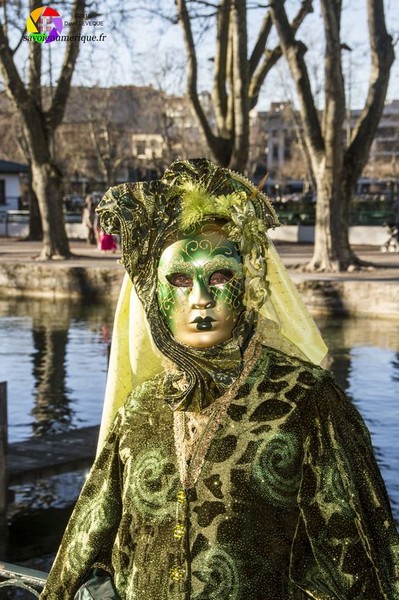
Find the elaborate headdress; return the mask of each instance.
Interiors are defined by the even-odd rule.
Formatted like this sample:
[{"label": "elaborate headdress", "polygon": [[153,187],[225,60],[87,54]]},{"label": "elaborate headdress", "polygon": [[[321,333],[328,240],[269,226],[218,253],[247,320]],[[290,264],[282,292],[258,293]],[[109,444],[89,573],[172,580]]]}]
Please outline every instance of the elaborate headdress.
[{"label": "elaborate headdress", "polygon": [[[215,221],[222,224],[228,239],[236,244],[243,259],[245,286],[246,327],[239,343],[241,351],[244,345],[249,323],[255,322],[256,333],[265,344],[319,364],[327,350],[314,323],[303,304],[267,234],[267,230],[278,225],[278,219],[268,198],[244,177],[228,169],[219,167],[206,159],[175,161],[158,181],[127,183],[111,188],[98,206],[103,229],[108,233],[121,234],[122,261],[130,278],[125,277],[116,313],[103,419],[104,428],[133,387],[162,369],[161,358],[166,357],[176,365],[177,373],[184,377],[184,385],[171,384],[165,394],[173,409],[184,410],[192,403],[194,396],[212,398],[223,392],[223,388],[237,375],[237,344],[205,349],[191,349],[178,343],[170,333],[159,311],[156,292],[158,261],[165,244],[190,233],[203,223]],[[224,381],[218,381],[214,373],[224,369]]]}]

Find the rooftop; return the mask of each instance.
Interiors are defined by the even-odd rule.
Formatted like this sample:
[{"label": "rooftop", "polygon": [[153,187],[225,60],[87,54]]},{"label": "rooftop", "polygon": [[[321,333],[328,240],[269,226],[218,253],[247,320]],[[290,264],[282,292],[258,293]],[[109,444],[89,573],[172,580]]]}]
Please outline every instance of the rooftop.
[{"label": "rooftop", "polygon": [[12,174],[27,173],[29,169],[28,165],[20,163],[4,160],[0,160],[0,173],[5,174]]}]

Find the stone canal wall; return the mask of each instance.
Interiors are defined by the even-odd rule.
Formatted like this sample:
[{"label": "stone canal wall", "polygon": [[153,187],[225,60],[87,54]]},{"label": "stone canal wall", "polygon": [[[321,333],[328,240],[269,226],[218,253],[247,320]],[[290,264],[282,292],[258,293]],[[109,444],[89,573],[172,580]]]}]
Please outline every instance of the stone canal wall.
[{"label": "stone canal wall", "polygon": [[[6,262],[0,265],[0,297],[27,297],[90,299],[98,300],[117,298],[124,272],[123,267],[119,265],[111,266],[78,266],[56,261],[40,262],[28,261],[30,262]],[[318,277],[314,274],[305,274],[291,273],[308,309],[315,314],[367,315],[385,318],[399,318],[399,270],[384,270],[385,276],[381,278],[379,269],[372,276],[362,272],[354,274],[353,277],[342,275]]]},{"label": "stone canal wall", "polygon": [[[125,269],[118,262],[120,250],[113,254],[99,252],[96,248],[81,241],[70,241],[72,256],[70,260],[56,260],[42,261],[37,259],[42,247],[40,242],[29,242],[0,237],[0,297],[40,297],[52,299],[60,298],[91,299],[98,301],[105,299],[117,300]],[[356,254],[364,261],[373,265],[363,270],[343,273],[308,273],[296,268],[308,262],[312,255],[313,248],[311,244],[286,243],[277,243],[277,249],[283,262],[289,271],[303,298],[305,303],[313,314],[340,314],[378,317],[399,319],[399,253],[390,252],[384,253],[372,246],[355,246]]]},{"label": "stone canal wall", "polygon": [[7,262],[0,265],[0,296],[7,297],[18,297],[69,298],[82,298],[101,299],[113,297],[117,298],[124,273],[123,267],[71,266],[64,262],[58,263],[48,261],[40,263],[30,262]]},{"label": "stone canal wall", "polygon": [[305,304],[313,314],[360,316],[367,316],[375,318],[386,318],[399,319],[399,281],[375,280],[316,280],[308,279],[297,283],[297,287]]}]

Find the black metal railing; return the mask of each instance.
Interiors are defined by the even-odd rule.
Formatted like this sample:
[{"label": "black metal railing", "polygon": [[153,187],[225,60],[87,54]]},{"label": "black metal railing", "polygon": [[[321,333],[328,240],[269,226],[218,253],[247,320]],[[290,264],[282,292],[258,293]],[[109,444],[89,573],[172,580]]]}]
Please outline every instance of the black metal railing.
[{"label": "black metal railing", "polygon": [[[29,225],[29,210],[11,210],[7,211],[0,209],[0,226],[1,235],[8,237],[12,236],[12,231],[10,232],[12,225]],[[80,212],[65,212],[64,217],[65,223],[82,223],[82,216]]]},{"label": "black metal railing", "polygon": [[30,593],[33,597],[40,598],[40,593],[45,584],[47,577],[47,573],[4,562],[0,562],[0,590],[4,588],[20,588],[25,590]]},{"label": "black metal railing", "polygon": [[[378,226],[394,224],[394,216],[391,202],[361,201],[355,200],[351,205],[349,225],[354,226]],[[284,225],[315,225],[316,202],[292,201],[286,202],[274,202],[274,206],[280,221]]]}]

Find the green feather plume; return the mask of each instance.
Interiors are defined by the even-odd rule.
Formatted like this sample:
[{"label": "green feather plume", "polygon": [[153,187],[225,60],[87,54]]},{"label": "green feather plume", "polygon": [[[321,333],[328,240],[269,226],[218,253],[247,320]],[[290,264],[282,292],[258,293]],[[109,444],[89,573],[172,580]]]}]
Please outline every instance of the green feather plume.
[{"label": "green feather plume", "polygon": [[188,229],[194,226],[203,220],[206,215],[214,214],[215,206],[215,198],[208,193],[205,189],[198,187],[190,187],[192,188],[182,191],[181,195],[182,199],[181,208],[182,208],[180,221],[182,229]]},{"label": "green feather plume", "polygon": [[234,204],[241,205],[246,196],[244,192],[236,192],[226,195],[215,196],[210,194],[204,188],[192,184],[192,182],[187,182],[181,188],[180,194],[182,199],[180,223],[182,230],[189,229],[198,224],[210,215],[228,219],[231,219],[231,209]]}]

